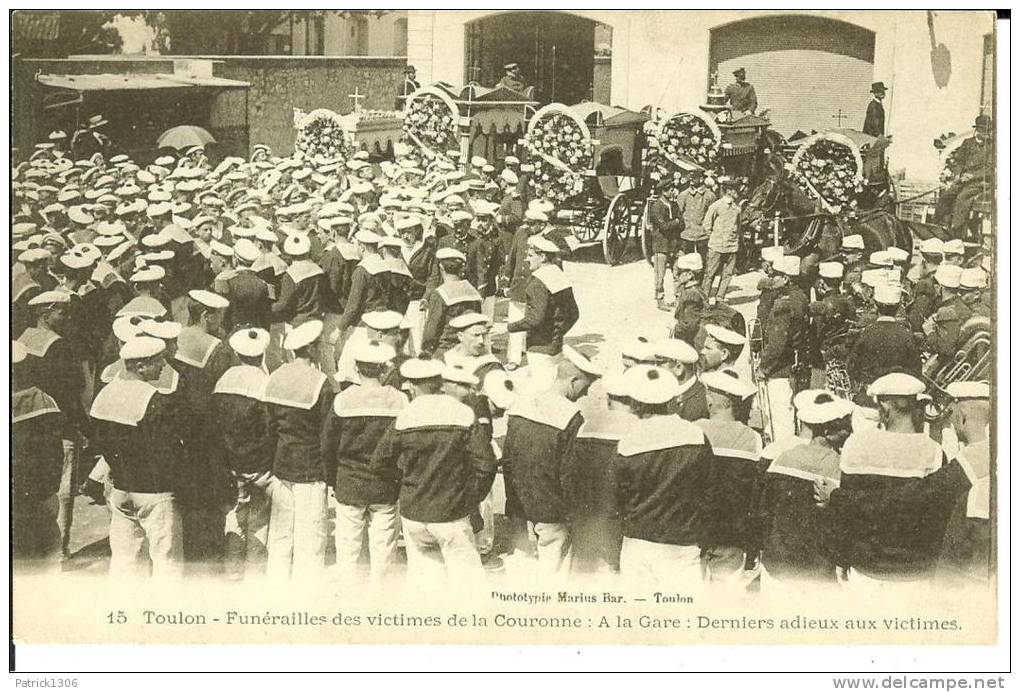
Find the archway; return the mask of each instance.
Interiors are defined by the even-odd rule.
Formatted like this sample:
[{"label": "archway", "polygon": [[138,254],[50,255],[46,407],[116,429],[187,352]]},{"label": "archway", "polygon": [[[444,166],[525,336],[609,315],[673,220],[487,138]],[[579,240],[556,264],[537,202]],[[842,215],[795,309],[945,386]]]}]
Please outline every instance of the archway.
[{"label": "archway", "polygon": [[559,11],[513,11],[493,14],[465,24],[465,79],[487,86],[494,86],[504,75],[503,65],[509,62],[520,63],[524,82],[535,87],[535,98],[544,103],[556,101],[571,105],[582,101],[595,100],[609,104],[610,94],[609,85],[611,76],[612,28],[589,18]]},{"label": "archway", "polygon": [[742,20],[713,28],[711,34],[710,73],[718,73],[719,85],[723,87],[732,81],[732,71],[738,67],[746,68],[748,81],[755,86],[760,109],[769,109],[773,127],[787,138],[800,129],[806,133],[844,127],[860,130],[862,126],[874,71],[875,36],[873,32],[850,23],[821,17],[797,15],[773,15]]}]

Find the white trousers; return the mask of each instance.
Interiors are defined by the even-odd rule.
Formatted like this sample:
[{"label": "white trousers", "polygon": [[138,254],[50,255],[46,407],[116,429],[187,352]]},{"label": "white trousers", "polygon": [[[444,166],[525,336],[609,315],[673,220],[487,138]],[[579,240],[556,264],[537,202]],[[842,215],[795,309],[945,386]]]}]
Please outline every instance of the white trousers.
[{"label": "white trousers", "polygon": [[283,581],[291,576],[303,579],[319,577],[324,566],[327,535],[327,488],[325,482],[295,483],[273,477],[270,487],[271,507],[268,540],[267,577]]},{"label": "white trousers", "polygon": [[699,545],[676,545],[659,543],[628,537],[623,537],[620,559],[620,571],[623,578],[644,584],[687,589],[700,588],[702,582],[700,552]]},{"label": "white trousers", "polygon": [[770,407],[770,415],[773,431],[773,441],[791,438],[796,435],[795,424],[795,412],[792,401],[793,392],[790,378],[773,378],[766,381],[768,391]]},{"label": "white trousers", "polygon": [[368,341],[368,332],[366,327],[358,326],[349,330],[343,343],[336,367],[335,381],[340,382],[348,381],[356,383],[360,381],[355,367],[354,354],[359,346]]},{"label": "white trousers", "polygon": [[[526,344],[526,339],[527,333],[523,331],[508,333],[507,360],[519,366],[522,362]],[[525,304],[513,301],[508,304],[508,325],[523,318],[525,313]]]},{"label": "white trousers", "polygon": [[534,391],[542,391],[552,386],[556,376],[556,370],[559,356],[548,355],[531,351],[527,352],[529,374],[529,387]]},{"label": "white trousers", "polygon": [[423,523],[400,517],[405,540],[408,565],[408,581],[416,585],[434,585],[446,579],[452,582],[477,583],[484,580],[484,570],[476,547],[469,517],[449,522]]},{"label": "white trousers", "polygon": [[396,505],[388,504],[377,504],[358,506],[337,503],[335,528],[336,570],[342,579],[352,579],[356,574],[364,539],[367,534],[370,563],[370,575],[373,580],[382,579],[390,572],[397,559],[397,542],[400,529],[400,522]]},{"label": "white trousers", "polygon": [[182,521],[172,493],[141,493],[120,491],[114,488],[111,492],[109,500],[111,515],[109,538],[111,552],[110,573],[119,577],[139,577],[148,575],[150,562],[152,578],[177,579],[183,575],[183,562]]},{"label": "white trousers", "polygon": [[420,349],[423,331],[423,321],[424,317],[423,304],[423,300],[411,300],[406,311],[404,318],[408,326],[410,334],[407,346],[408,352],[412,357],[416,357]]},{"label": "white trousers", "polygon": [[568,574],[572,560],[572,549],[569,525],[564,523],[529,523],[529,527],[537,541],[538,570],[545,575],[563,575]]}]

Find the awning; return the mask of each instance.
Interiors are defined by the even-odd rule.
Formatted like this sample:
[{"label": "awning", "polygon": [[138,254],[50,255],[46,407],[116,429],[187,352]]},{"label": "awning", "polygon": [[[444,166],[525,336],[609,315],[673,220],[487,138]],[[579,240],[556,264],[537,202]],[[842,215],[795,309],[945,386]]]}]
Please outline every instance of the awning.
[{"label": "awning", "polygon": [[214,88],[218,89],[241,88],[250,88],[250,83],[242,81],[216,77],[199,77],[179,74],[161,73],[146,74],[136,73],[124,73],[122,74],[38,74],[36,80],[44,86],[83,92],[130,91],[191,88]]}]

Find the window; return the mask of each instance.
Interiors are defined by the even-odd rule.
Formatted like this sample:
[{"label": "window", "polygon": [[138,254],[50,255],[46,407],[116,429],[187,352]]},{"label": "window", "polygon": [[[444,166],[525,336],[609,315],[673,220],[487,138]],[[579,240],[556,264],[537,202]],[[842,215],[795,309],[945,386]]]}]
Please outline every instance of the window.
[{"label": "window", "polygon": [[395,19],[393,31],[393,55],[398,56],[402,56],[407,55],[408,29],[408,21],[406,17]]}]

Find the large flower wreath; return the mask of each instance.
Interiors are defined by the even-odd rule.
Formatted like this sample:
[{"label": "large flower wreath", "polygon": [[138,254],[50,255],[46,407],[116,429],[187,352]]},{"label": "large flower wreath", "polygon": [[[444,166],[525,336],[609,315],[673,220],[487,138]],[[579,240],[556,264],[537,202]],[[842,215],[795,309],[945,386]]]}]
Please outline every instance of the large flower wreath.
[{"label": "large flower wreath", "polygon": [[404,129],[411,143],[417,148],[424,149],[427,156],[431,157],[444,155],[446,151],[458,148],[457,131],[457,113],[451,110],[447,103],[437,96],[430,94],[421,94],[408,101],[404,122]]},{"label": "large flower wreath", "polygon": [[593,167],[593,145],[580,125],[571,116],[554,112],[546,115],[532,125],[525,137],[525,145],[535,166],[534,174],[528,180],[534,196],[547,199],[559,204],[582,191],[585,172]]},{"label": "large flower wreath", "polygon": [[830,211],[838,212],[848,210],[856,205],[856,195],[862,188],[862,164],[859,153],[851,141],[835,133],[820,133],[809,138],[798,150],[792,162],[792,177],[800,188],[812,197],[819,198]]},{"label": "large flower wreath", "polygon": [[672,183],[675,188],[682,189],[689,185],[690,172],[699,170],[715,172],[719,165],[719,151],[722,141],[721,131],[711,118],[698,112],[680,112],[648,124],[646,131],[649,136],[649,148],[645,157],[653,180]]},{"label": "large flower wreath", "polygon": [[349,136],[340,115],[328,109],[317,109],[308,113],[298,124],[295,151],[300,153],[309,158],[341,161],[347,159],[349,148]]}]

